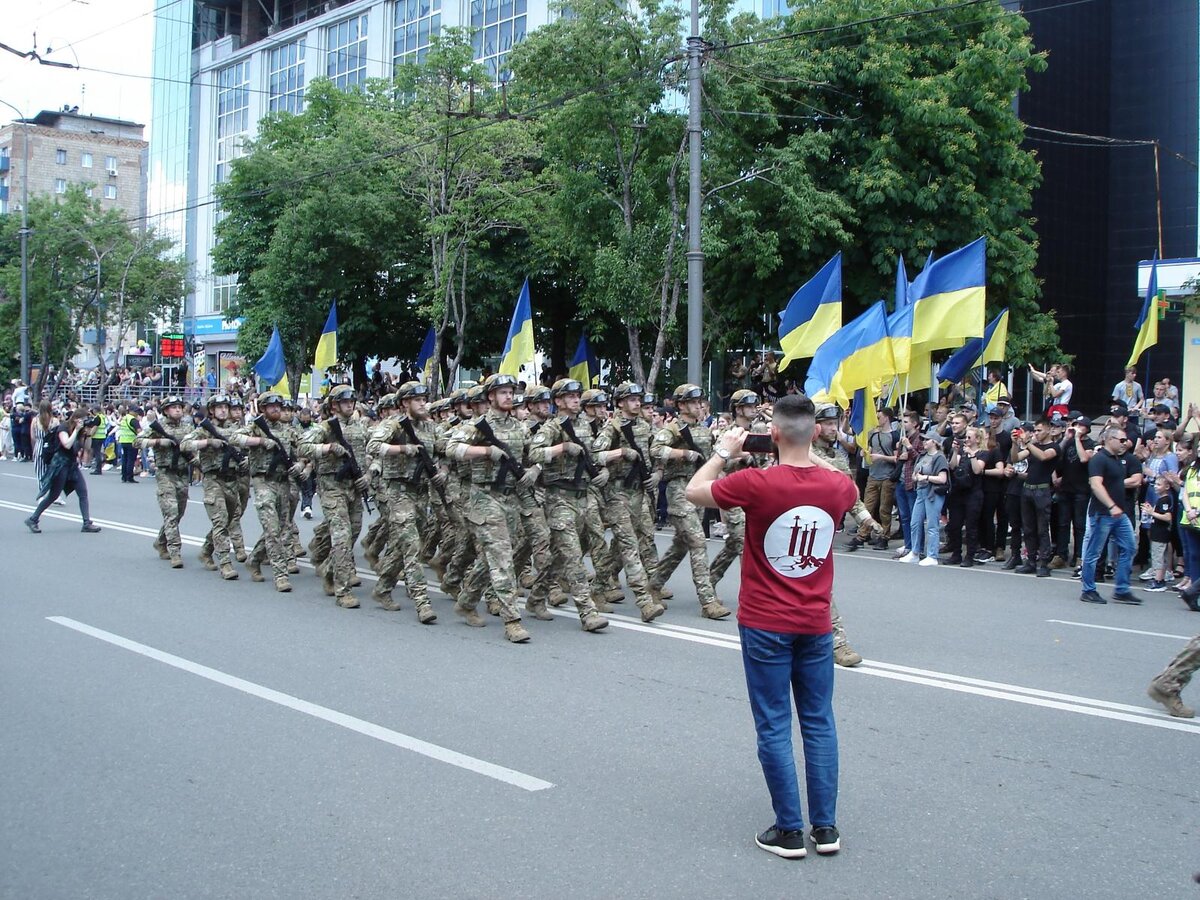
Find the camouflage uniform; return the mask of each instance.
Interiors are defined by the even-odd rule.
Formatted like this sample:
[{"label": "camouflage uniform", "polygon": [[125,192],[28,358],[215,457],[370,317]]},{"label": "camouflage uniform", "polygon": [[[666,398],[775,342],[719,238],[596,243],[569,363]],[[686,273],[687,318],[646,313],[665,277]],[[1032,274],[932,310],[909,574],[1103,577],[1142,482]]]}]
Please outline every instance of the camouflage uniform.
[{"label": "camouflage uniform", "polygon": [[[237,465],[232,452],[234,448],[229,444],[234,430],[227,423],[223,426],[213,420],[212,424],[227,446],[198,448],[199,442],[213,440],[213,435],[203,428],[195,428],[181,444],[181,451],[198,455],[203,478],[204,503],[212,526],[205,538],[200,558],[210,569],[214,560],[219,567],[223,577],[230,581],[238,577],[231,563],[231,555],[234,551],[230,535],[230,526],[237,514],[239,501]],[[222,395],[215,395],[208,400],[210,409],[224,401]]]},{"label": "camouflage uniform", "polygon": [[[312,426],[300,441],[301,456],[315,462],[319,494],[324,520],[315,531],[309,555],[323,578],[326,592],[336,597],[339,606],[354,608],[359,604],[350,591],[357,581],[354,556],[354,545],[361,531],[364,495],[351,476],[346,457],[324,448],[338,443],[333,434],[332,419],[327,419]],[[355,461],[361,469],[366,461],[367,428],[362,422],[337,416],[343,436],[352,448]],[[353,399],[353,391],[335,388],[329,395],[331,415],[336,415],[335,405],[342,399]]]},{"label": "camouflage uniform", "polygon": [[[236,484],[238,500],[237,514],[229,522],[229,536],[238,562],[245,562],[248,556],[245,546],[245,540],[242,527],[242,518],[249,504],[251,490],[249,459],[245,455],[237,465],[237,479]],[[231,398],[231,413],[230,426],[233,433],[243,428],[244,423],[239,416],[234,414],[233,410],[244,410],[243,400],[234,394]]]},{"label": "camouflage uniform", "polygon": [[[245,452],[253,490],[254,505],[263,532],[249,555],[248,568],[254,581],[262,580],[261,567],[265,559],[272,567],[276,589],[283,592],[292,590],[286,575],[294,564],[293,545],[288,524],[289,501],[289,487],[288,483],[290,462],[283,436],[268,421],[266,427],[283,446],[278,446],[268,438],[266,432],[257,419],[245,424],[233,434],[233,443]],[[269,405],[274,401],[282,403],[278,395],[264,394],[261,405]],[[251,447],[248,441],[252,438],[262,438],[269,443]]]},{"label": "camouflage uniform", "polygon": [[[600,430],[593,443],[594,452],[601,455],[608,451],[619,449],[623,451],[622,457],[608,461],[609,480],[604,489],[605,503],[613,533],[612,552],[625,572],[628,585],[633,591],[644,621],[651,621],[663,612],[663,607],[655,601],[650,592],[647,569],[655,563],[643,556],[637,524],[647,503],[646,480],[652,477],[647,469],[652,426],[640,417],[628,419],[620,409],[613,416]],[[620,385],[614,393],[614,399],[618,400],[629,394],[621,392],[626,385]]]},{"label": "camouflage uniform", "polygon": [[[288,512],[286,522],[288,529],[288,538],[292,545],[291,556],[294,562],[296,557],[305,555],[305,551],[299,537],[299,530],[295,520],[295,516],[302,494],[301,482],[308,477],[307,471],[299,472],[289,472],[288,483]],[[304,431],[291,416],[292,404],[285,398],[285,409],[284,418],[274,430],[277,437],[284,441],[288,452],[292,459],[299,462],[299,443]],[[294,574],[300,570],[292,566],[288,572]]]},{"label": "camouflage uniform", "polygon": [[[162,557],[170,559],[173,568],[182,567],[181,540],[179,525],[187,507],[190,476],[190,458],[176,447],[157,447],[155,451],[156,473],[156,495],[164,522],[153,545]],[[164,416],[157,421],[166,432],[178,445],[194,431],[194,426],[186,419],[176,423]],[[154,441],[163,440],[162,436],[148,428],[138,435],[135,443],[139,452]],[[171,405],[170,401],[180,399],[168,397],[164,407]]]},{"label": "camouflage uniform", "polygon": [[449,448],[457,441],[461,441],[462,435],[469,424],[469,419],[461,418],[447,429],[442,447],[450,462],[450,475],[447,481],[447,512],[451,525],[452,547],[449,553],[441,588],[455,600],[462,587],[466,572],[476,554],[475,545],[475,530],[466,517],[466,508],[471,496],[471,477],[470,466],[467,462],[449,457]]},{"label": "camouflage uniform", "polygon": [[[560,416],[546,421],[532,438],[529,460],[542,468],[541,479],[545,489],[545,515],[550,534],[550,559],[548,571],[565,579],[567,593],[574,599],[580,620],[586,627],[588,619],[599,619],[582,560],[581,544],[589,505],[588,493],[589,479],[586,467],[591,462],[589,450],[584,445],[576,457],[564,452],[551,458],[553,447],[570,443],[579,446],[590,432],[585,417],[580,413],[574,417]],[[544,612],[551,579],[541,572],[526,608],[541,618]],[[573,432],[577,441],[571,438],[568,432]]]},{"label": "camouflage uniform", "polygon": [[[583,549],[592,559],[595,577],[592,592],[593,598],[605,606],[605,599],[610,598],[619,601],[624,597],[618,579],[619,570],[618,557],[609,546],[605,533],[610,526],[609,514],[603,493],[603,485],[589,484],[587,511],[585,522]],[[587,423],[578,427],[579,438],[590,448],[603,423],[601,418],[584,417],[580,421]],[[584,405],[605,405],[608,397],[600,390],[584,391],[583,400]]]},{"label": "camouflage uniform", "polygon": [[[722,511],[722,520],[725,525],[725,538],[722,548],[710,564],[710,573],[714,587],[722,579],[734,560],[740,558],[744,545],[745,523],[745,513],[740,507],[733,507]],[[724,467],[725,473],[730,474],[741,469],[761,466],[765,462],[761,457],[749,456],[742,459],[729,460]],[[752,391],[736,391],[731,399],[735,412],[739,407],[748,406],[753,407],[757,405],[759,399]],[[769,434],[769,425],[766,419],[756,414],[750,421],[747,431],[751,433]]]},{"label": "camouflage uniform", "polygon": [[[550,532],[545,511],[546,493],[544,486],[539,483],[531,486],[518,485],[517,491],[522,525],[522,540],[515,564],[522,586],[531,589],[531,599],[537,596],[543,602],[548,599],[551,586]],[[532,421],[527,427],[532,442],[545,423],[540,421]],[[526,465],[534,465],[532,459],[526,459]],[[527,391],[527,399],[531,394]]]},{"label": "camouflage uniform", "polygon": [[[437,619],[430,605],[424,572],[420,560],[420,538],[417,509],[424,504],[428,489],[427,476],[421,469],[418,455],[385,453],[391,445],[409,445],[410,441],[399,418],[389,417],[371,431],[366,451],[372,459],[372,468],[379,471],[381,490],[380,514],[387,527],[386,548],[379,564],[379,581],[372,595],[386,609],[399,609],[390,596],[402,571],[407,592],[417,609],[420,620],[425,624]],[[430,423],[413,423],[416,438],[428,451],[432,448],[434,433]]]},{"label": "camouflage uniform", "polygon": [[[689,556],[693,579],[703,614],[710,618],[723,618],[731,613],[717,600],[711,578],[704,534],[696,507],[686,499],[686,485],[698,468],[712,453],[712,438],[710,430],[700,425],[689,425],[680,419],[659,430],[652,439],[651,455],[662,464],[667,485],[668,514],[674,533],[672,543],[652,574],[651,587],[658,590],[665,584],[685,555]],[[695,399],[701,395],[699,387],[682,384],[675,392],[677,400]],[[670,458],[671,450],[693,451],[699,455],[696,460]]]}]

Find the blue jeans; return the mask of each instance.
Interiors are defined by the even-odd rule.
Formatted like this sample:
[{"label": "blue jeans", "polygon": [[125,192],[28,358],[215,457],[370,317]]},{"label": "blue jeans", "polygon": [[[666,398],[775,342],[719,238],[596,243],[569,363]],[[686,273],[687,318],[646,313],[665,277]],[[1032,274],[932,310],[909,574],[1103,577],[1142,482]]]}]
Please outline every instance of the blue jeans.
[{"label": "blue jeans", "polygon": [[915,554],[933,558],[937,558],[939,547],[939,532],[940,516],[945,500],[945,496],[937,494],[929,484],[922,484],[917,487],[910,525],[912,543],[908,546]]},{"label": "blue jeans", "polygon": [[836,805],[838,785],[838,745],[832,706],[834,671],[832,634],[812,635],[785,634],[739,626],[746,682],[757,734],[758,754],[775,812],[775,826],[782,830],[801,830],[805,824],[799,796],[792,737],[792,699],[794,695],[804,752],[808,805],[812,826],[836,825]]},{"label": "blue jeans", "polygon": [[915,498],[915,491],[908,491],[902,480],[897,482],[894,497],[901,525],[904,546],[910,549],[912,548],[911,525],[911,520]]},{"label": "blue jeans", "polygon": [[1184,556],[1185,575],[1194,583],[1200,584],[1200,530],[1180,526],[1179,534]]},{"label": "blue jeans", "polygon": [[1136,548],[1136,540],[1130,520],[1123,514],[1118,516],[1089,514],[1085,531],[1083,553],[1083,565],[1081,573],[1081,587],[1083,592],[1095,591],[1095,570],[1103,549],[1110,536],[1117,550],[1115,581],[1115,590],[1118,594],[1129,591],[1132,561]]}]

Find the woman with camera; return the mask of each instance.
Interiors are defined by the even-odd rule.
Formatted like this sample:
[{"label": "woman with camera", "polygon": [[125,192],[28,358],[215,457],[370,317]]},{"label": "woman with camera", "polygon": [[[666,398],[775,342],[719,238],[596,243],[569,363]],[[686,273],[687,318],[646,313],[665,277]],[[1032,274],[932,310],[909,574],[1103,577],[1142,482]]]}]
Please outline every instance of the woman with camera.
[{"label": "woman with camera", "polygon": [[942,451],[941,443],[934,434],[928,434],[923,442],[922,451],[913,468],[913,479],[916,489],[910,526],[911,538],[911,551],[898,561],[906,563],[918,563],[922,566],[938,566],[939,536],[939,521],[949,488],[949,464]]},{"label": "woman with camera", "polygon": [[86,533],[95,533],[101,530],[90,518],[86,482],[78,462],[78,456],[81,448],[98,424],[98,420],[81,408],[72,412],[65,423],[53,426],[45,435],[46,458],[46,469],[41,482],[41,500],[33,514],[24,521],[32,533],[40,533],[39,520],[44,511],[63,493],[77,492],[83,526],[81,530]]}]

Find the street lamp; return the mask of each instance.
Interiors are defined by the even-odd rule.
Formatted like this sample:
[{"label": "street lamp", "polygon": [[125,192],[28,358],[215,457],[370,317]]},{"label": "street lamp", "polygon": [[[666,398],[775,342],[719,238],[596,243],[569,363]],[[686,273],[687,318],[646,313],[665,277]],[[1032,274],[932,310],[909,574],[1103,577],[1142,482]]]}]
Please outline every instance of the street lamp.
[{"label": "street lamp", "polygon": [[20,378],[27,386],[30,382],[28,310],[28,200],[29,136],[29,125],[27,117],[16,107],[6,101],[0,100],[0,103],[16,112],[23,127],[22,208],[22,218],[20,234],[21,271],[20,316]]}]

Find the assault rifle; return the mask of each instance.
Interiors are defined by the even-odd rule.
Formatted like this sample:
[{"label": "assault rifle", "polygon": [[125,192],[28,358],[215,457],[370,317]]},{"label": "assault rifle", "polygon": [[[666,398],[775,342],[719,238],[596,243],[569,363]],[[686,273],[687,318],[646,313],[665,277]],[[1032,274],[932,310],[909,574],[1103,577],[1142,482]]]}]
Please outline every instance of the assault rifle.
[{"label": "assault rifle", "polygon": [[495,484],[502,487],[507,476],[511,474],[515,480],[525,477],[526,473],[524,466],[513,457],[509,448],[497,438],[490,424],[485,417],[481,417],[473,423],[475,428],[484,439],[486,443],[502,450],[503,455],[500,461],[500,472]]},{"label": "assault rifle", "polygon": [[703,453],[697,445],[691,432],[691,426],[686,424],[680,430],[680,434],[686,444],[688,449],[697,453],[700,458],[693,464],[698,469],[705,461]]},{"label": "assault rifle", "polygon": [[[355,457],[353,449],[345,437],[338,417],[334,415],[329,420],[330,431],[336,442],[345,448],[347,453],[343,458],[341,469],[335,476],[337,480],[344,480],[351,479],[355,481],[362,479],[363,473]],[[372,513],[374,509],[369,491],[363,490],[363,504],[367,512]]]},{"label": "assault rifle", "polygon": [[405,416],[399,419],[399,423],[410,443],[416,446],[419,465],[419,472],[423,473],[431,481],[444,503],[446,499],[444,487],[433,479],[440,473],[427,449],[417,436],[412,420]]},{"label": "assault rifle", "polygon": [[223,454],[220,472],[224,475],[228,474],[229,465],[231,460],[235,461],[240,464],[245,458],[244,454],[230,443],[228,439],[222,435],[209,419],[205,418],[200,422],[199,427],[210,434],[213,438],[223,443]]},{"label": "assault rifle", "polygon": [[272,462],[267,474],[274,474],[279,464],[284,463],[286,468],[290,469],[294,463],[291,455],[284,445],[272,432],[268,421],[264,415],[260,414],[252,421],[275,446]]},{"label": "assault rifle", "polygon": [[562,428],[569,441],[579,446],[582,450],[577,459],[576,468],[573,479],[573,485],[578,491],[582,476],[585,471],[590,478],[596,478],[600,473],[599,469],[591,458],[588,448],[579,440],[569,417],[565,417],[561,422]]},{"label": "assault rifle", "polygon": [[619,430],[629,444],[637,454],[637,459],[624,480],[625,488],[634,488],[643,483],[650,474],[650,468],[641,452],[634,434],[632,422],[626,422],[621,425]]}]

